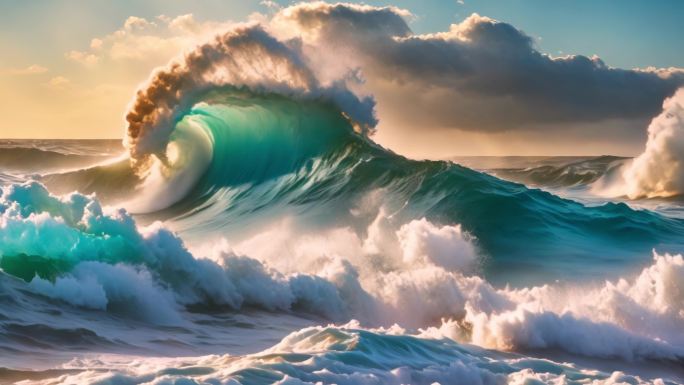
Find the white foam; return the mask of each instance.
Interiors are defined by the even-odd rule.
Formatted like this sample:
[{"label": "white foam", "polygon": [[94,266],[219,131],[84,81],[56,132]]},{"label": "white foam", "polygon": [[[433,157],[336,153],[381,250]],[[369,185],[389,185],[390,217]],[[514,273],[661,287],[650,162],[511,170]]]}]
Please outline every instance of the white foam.
[{"label": "white foam", "polygon": [[643,153],[623,165],[620,177],[609,180],[598,180],[593,190],[600,195],[607,196],[626,196],[631,199],[665,197],[679,195],[684,193],[684,88],[680,88],[673,96],[665,100],[662,112],[652,120],[648,128],[648,139]]},{"label": "white foam", "polygon": [[473,261],[476,240],[461,231],[457,225],[440,226],[423,219],[399,225],[395,232],[383,211],[371,223],[370,237],[388,233],[383,242],[371,242],[347,228],[308,233],[287,222],[236,246],[237,254],[223,241],[193,256],[180,239],[159,223],[140,228],[122,209],[104,213],[95,199],[78,194],[56,197],[36,183],[4,187],[0,202],[0,255],[27,254],[72,264],[52,281],[35,277],[29,286],[34,291],[78,306],[128,313],[156,323],[182,322],[182,308],[194,304],[213,304],[238,309],[247,304],[275,311],[307,311],[339,322],[355,318],[365,327],[399,325],[409,330],[422,327],[424,336],[442,336],[501,350],[538,349],[552,348],[587,356],[633,360],[640,359],[681,360],[684,355],[684,338],[680,332],[684,326],[684,258],[680,255],[654,255],[653,263],[637,274],[611,282],[591,285],[549,285],[519,289],[495,288],[469,268],[456,269]]}]

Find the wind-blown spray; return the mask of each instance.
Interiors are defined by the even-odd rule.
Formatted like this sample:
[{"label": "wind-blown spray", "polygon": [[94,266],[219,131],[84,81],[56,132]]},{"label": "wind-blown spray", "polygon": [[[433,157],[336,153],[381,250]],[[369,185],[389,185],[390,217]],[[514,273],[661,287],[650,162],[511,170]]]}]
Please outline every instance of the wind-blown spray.
[{"label": "wind-blown spray", "polygon": [[647,197],[661,197],[678,195],[684,193],[684,88],[681,88],[670,98],[664,102],[662,113],[653,119],[648,129],[649,136],[646,145],[645,151],[628,164],[623,174],[626,185],[626,195],[633,199]]},{"label": "wind-blown spray", "polygon": [[191,108],[197,96],[213,88],[224,86],[247,87],[256,92],[275,92],[292,97],[322,98],[334,103],[347,116],[364,130],[370,130],[376,123],[373,112],[374,102],[371,98],[359,99],[340,82],[323,86],[306,64],[298,48],[299,40],[280,41],[269,34],[258,24],[238,27],[190,51],[179,61],[175,61],[155,72],[144,87],[138,91],[126,115],[127,131],[125,142],[134,163],[140,163],[153,154],[164,161],[166,145],[178,119]]}]

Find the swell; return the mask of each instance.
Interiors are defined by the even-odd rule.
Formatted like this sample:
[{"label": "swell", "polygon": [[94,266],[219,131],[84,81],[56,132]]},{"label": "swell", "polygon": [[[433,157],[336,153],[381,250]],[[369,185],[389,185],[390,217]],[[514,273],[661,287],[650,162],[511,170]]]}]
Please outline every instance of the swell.
[{"label": "swell", "polygon": [[37,148],[17,147],[11,147],[7,148],[0,148],[0,170],[26,173],[43,172],[47,172],[64,169],[82,168],[87,165],[101,162],[109,158],[111,155],[101,154],[103,155],[65,153],[57,151]]},{"label": "swell", "polygon": [[620,168],[627,158],[612,156],[601,156],[593,158],[566,162],[559,165],[551,164],[547,164],[522,168],[508,168],[504,167],[489,170],[494,174],[504,179],[515,181],[530,186],[535,186],[557,188],[580,187],[586,187],[607,175],[613,173]]},{"label": "swell", "polygon": [[57,194],[66,194],[74,191],[78,191],[85,194],[97,194],[98,198],[109,204],[113,204],[129,199],[141,182],[141,179],[135,173],[130,164],[129,160],[124,158],[103,164],[60,173],[49,173],[37,178],[43,183],[53,192]]}]

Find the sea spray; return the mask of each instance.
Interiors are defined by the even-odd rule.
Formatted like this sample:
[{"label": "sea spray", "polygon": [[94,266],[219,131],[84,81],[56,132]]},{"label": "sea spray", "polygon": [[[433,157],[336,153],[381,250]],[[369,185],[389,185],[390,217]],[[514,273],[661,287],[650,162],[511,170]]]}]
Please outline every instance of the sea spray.
[{"label": "sea spray", "polygon": [[664,102],[662,113],[653,119],[648,128],[648,139],[643,153],[632,160],[624,169],[625,194],[633,199],[645,197],[665,197],[684,194],[684,89],[679,89],[673,96]]}]

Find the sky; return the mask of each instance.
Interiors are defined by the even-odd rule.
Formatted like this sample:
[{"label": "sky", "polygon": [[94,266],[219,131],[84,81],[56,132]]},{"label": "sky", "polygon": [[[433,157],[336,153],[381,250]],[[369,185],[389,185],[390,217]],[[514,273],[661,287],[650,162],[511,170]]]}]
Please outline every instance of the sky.
[{"label": "sky", "polygon": [[[583,72],[569,71],[538,80],[561,91],[549,95],[533,87],[491,88],[486,79],[506,75],[535,84],[534,72],[550,64],[549,74],[587,64],[577,60],[527,66],[512,55],[498,58],[505,66],[490,68],[489,62],[475,62],[478,72],[472,82],[457,81],[473,74],[456,70],[454,65],[426,61],[408,45],[385,47],[392,56],[387,62],[353,36],[326,44],[341,43],[352,46],[377,102],[376,108],[380,122],[375,139],[396,151],[414,157],[437,158],[466,155],[566,155],[603,154],[634,155],[642,149],[649,120],[655,115],[664,98],[678,86],[679,80],[631,79],[633,74],[605,72],[590,89],[576,89],[567,85],[574,79],[587,79]],[[123,118],[136,91],[153,69],[240,21],[267,19],[294,2],[271,2],[216,0],[80,1],[70,0],[3,1],[0,5],[0,102],[0,138],[121,138],[126,126]],[[466,48],[481,56],[501,38],[516,46],[519,36],[527,36],[535,53],[559,57],[578,54],[590,59],[597,57],[610,69],[684,68],[684,52],[681,48],[681,38],[684,34],[684,1],[511,0],[507,1],[478,0],[366,1],[373,6],[392,5],[412,13],[403,16],[411,34],[425,36],[450,31],[451,25],[463,23],[474,13],[502,22],[513,30],[494,36],[477,34],[479,48],[451,44],[433,55],[440,58],[461,53]],[[384,79],[380,68],[396,68],[392,79]],[[491,92],[506,93],[509,101],[491,97]],[[391,81],[397,78],[405,79],[400,86]],[[586,97],[599,94],[607,99]],[[475,24],[485,26],[485,18]],[[621,96],[633,92],[634,98]]]}]

